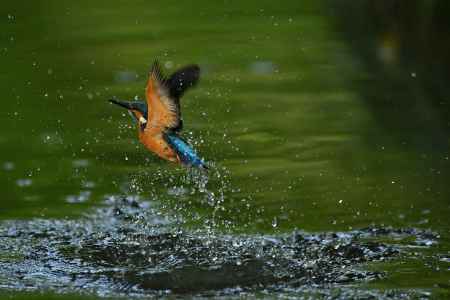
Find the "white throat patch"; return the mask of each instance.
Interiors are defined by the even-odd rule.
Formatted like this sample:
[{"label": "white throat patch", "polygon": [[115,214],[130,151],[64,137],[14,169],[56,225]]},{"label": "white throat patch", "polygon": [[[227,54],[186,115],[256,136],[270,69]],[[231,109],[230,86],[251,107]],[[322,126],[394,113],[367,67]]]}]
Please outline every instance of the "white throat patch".
[{"label": "white throat patch", "polygon": [[139,122],[143,124],[146,124],[147,122],[147,120],[143,117],[142,116],[139,118]]}]

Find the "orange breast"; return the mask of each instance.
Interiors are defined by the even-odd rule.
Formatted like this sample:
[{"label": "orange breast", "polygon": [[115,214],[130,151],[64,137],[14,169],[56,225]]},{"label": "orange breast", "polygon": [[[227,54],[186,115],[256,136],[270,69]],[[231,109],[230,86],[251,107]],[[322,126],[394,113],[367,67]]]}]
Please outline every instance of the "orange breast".
[{"label": "orange breast", "polygon": [[160,157],[169,161],[176,162],[180,162],[178,155],[173,151],[169,145],[163,138],[161,130],[157,128],[147,128],[143,131],[139,131],[139,139],[143,145],[145,145],[148,149],[156,154]]}]

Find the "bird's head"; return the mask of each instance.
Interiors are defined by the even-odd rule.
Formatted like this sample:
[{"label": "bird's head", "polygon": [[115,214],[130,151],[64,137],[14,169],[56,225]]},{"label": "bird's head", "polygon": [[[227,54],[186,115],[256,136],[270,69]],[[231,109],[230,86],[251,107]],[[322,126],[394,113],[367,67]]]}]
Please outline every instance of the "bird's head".
[{"label": "bird's head", "polygon": [[139,101],[123,101],[114,99],[110,99],[109,102],[110,102],[128,110],[130,113],[135,119],[139,125],[140,130],[144,130],[146,126],[147,122],[147,106],[145,102]]}]

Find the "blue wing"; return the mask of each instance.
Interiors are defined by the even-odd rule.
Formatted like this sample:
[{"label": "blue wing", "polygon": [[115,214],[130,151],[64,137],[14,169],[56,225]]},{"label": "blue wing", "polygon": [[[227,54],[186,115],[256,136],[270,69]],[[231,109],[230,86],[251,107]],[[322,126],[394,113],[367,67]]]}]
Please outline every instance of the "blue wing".
[{"label": "blue wing", "polygon": [[197,154],[194,149],[182,139],[174,133],[166,133],[165,138],[168,143],[175,151],[179,156],[181,160],[185,165],[197,167],[204,169],[208,169],[205,163]]}]

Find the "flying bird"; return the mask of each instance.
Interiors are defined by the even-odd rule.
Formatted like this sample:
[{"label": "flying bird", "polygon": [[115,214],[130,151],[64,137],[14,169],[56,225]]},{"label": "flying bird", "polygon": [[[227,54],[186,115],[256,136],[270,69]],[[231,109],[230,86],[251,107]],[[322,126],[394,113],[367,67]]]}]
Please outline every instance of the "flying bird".
[{"label": "flying bird", "polygon": [[196,167],[202,169],[208,168],[203,159],[199,157],[195,151],[180,135],[183,126],[180,109],[180,99],[187,90],[197,84],[200,74],[200,68],[196,65],[188,65],[176,71],[167,78],[163,74],[159,62],[155,61],[152,66],[149,74],[149,78],[146,87],[146,101],[125,101],[113,99],[109,101],[128,110],[136,121],[138,129],[138,136],[140,141],[146,148],[160,157],[166,160],[188,166]]}]

